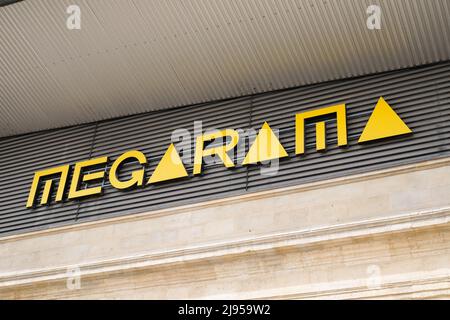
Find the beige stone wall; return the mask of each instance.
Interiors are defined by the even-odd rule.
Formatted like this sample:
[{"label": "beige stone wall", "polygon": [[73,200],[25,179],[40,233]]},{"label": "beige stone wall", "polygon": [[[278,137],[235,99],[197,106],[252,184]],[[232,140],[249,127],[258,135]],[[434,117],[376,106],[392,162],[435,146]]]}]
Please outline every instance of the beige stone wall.
[{"label": "beige stone wall", "polygon": [[[0,238],[0,298],[36,298],[241,298],[246,299],[269,298],[450,298],[450,158],[370,173],[187,206],[8,237]],[[73,288],[71,270],[80,270],[81,288]]]}]

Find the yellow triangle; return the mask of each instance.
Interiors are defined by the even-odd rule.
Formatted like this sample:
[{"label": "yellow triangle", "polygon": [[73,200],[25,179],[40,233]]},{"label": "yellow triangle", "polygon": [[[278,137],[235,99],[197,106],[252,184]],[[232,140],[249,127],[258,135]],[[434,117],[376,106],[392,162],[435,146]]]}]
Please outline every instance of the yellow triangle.
[{"label": "yellow triangle", "polygon": [[288,156],[287,153],[270,127],[267,122],[265,122],[259,132],[254,142],[250,148],[243,162],[243,165],[255,163]]},{"label": "yellow triangle", "polygon": [[148,183],[152,183],[174,179],[189,176],[177,151],[172,143],[168,148],[166,152],[155,169],[153,173],[148,182]]},{"label": "yellow triangle", "polygon": [[412,131],[382,97],[380,97],[364,129],[358,141],[359,143],[374,140],[411,133]]}]

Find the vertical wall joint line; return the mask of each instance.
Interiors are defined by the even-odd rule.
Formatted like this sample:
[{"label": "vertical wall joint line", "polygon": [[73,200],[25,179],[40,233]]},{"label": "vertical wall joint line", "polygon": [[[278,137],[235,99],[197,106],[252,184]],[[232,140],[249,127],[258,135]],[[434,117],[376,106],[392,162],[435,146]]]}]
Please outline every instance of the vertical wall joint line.
[{"label": "vertical wall joint line", "polygon": [[[249,116],[249,129],[253,128],[252,121],[253,101],[253,96],[250,96]],[[246,176],[245,189],[246,193],[248,191],[249,175],[249,167],[247,164],[246,169]],[[250,145],[249,147],[250,142],[248,136],[247,139],[248,143],[245,143],[245,153],[247,153],[249,149]]]},{"label": "vertical wall joint line", "polygon": [[[91,159],[95,145],[98,128],[98,122],[99,121],[95,122],[95,123],[93,135],[90,146],[89,150],[88,159]],[[75,217],[75,221],[78,221],[79,212],[81,207],[82,200],[81,199],[76,201],[78,201],[78,203]],[[104,182],[105,177],[104,177],[102,183],[103,186]],[[87,187],[86,185],[85,187]]]}]

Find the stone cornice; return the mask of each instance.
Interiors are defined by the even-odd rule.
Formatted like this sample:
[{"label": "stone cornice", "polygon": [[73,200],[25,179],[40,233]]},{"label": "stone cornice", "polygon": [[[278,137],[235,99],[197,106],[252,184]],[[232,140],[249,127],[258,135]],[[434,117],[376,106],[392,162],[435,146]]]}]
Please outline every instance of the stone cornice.
[{"label": "stone cornice", "polygon": [[74,267],[80,268],[81,272],[80,276],[89,276],[120,272],[127,270],[146,268],[157,266],[173,266],[173,264],[197,261],[264,250],[268,250],[286,247],[301,246],[320,244],[327,241],[344,241],[348,239],[373,235],[414,230],[423,228],[438,227],[447,227],[450,219],[450,207],[446,207],[403,214],[387,218],[381,218],[319,228],[282,233],[277,233],[263,236],[240,239],[235,241],[221,242],[206,245],[189,247],[181,249],[149,253],[99,261],[95,261],[77,266],[64,266],[46,269],[33,270],[17,273],[0,274],[0,287],[4,287],[31,284],[36,282],[60,280],[68,277],[67,270]]},{"label": "stone cornice", "polygon": [[391,298],[414,297],[418,299],[433,298],[440,295],[447,296],[450,294],[450,268],[445,268],[423,272],[404,273],[380,277],[380,282],[375,286],[368,283],[367,279],[357,279],[351,280],[311,284],[302,286],[284,287],[280,289],[272,289],[263,291],[259,290],[255,292],[245,292],[222,295],[210,296],[209,299],[317,299],[383,299],[387,297]]}]

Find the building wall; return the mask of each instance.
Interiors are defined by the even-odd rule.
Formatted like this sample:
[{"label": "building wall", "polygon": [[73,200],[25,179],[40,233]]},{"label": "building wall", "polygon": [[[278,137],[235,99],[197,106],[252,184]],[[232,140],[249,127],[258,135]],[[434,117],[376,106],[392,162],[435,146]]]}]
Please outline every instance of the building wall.
[{"label": "building wall", "polygon": [[[386,169],[205,202],[44,230],[0,238],[0,298],[36,299],[87,298],[250,298],[450,298],[450,157]],[[77,288],[78,278],[81,286]]]},{"label": "building wall", "polygon": [[[221,101],[2,139],[0,166],[0,298],[34,299],[95,298],[348,298],[450,298],[450,133],[448,124],[450,120],[450,61],[438,64]],[[192,129],[195,120],[203,120],[203,130],[210,128],[258,129],[266,121],[279,132],[280,140],[290,156],[280,160],[277,175],[261,175],[261,166],[242,166],[239,158],[235,169],[227,169],[221,163],[204,165],[204,175],[193,177],[191,164],[185,163],[190,177],[123,192],[112,188],[107,178],[100,182],[104,189],[103,196],[71,201],[28,209],[25,205],[34,171],[106,155],[112,160],[125,151],[136,149],[145,153],[150,163],[146,168],[147,174],[152,172],[171,140],[171,133],[178,128]],[[308,123],[306,130],[307,152],[299,157],[294,150],[295,113],[345,103],[347,109],[348,147],[336,147],[336,122],[333,117],[325,119],[327,128],[327,148],[325,152],[315,152],[315,123]],[[412,130],[413,134],[361,145],[358,139],[380,95],[384,97]],[[125,175],[137,167],[132,165],[123,170]]]}]

